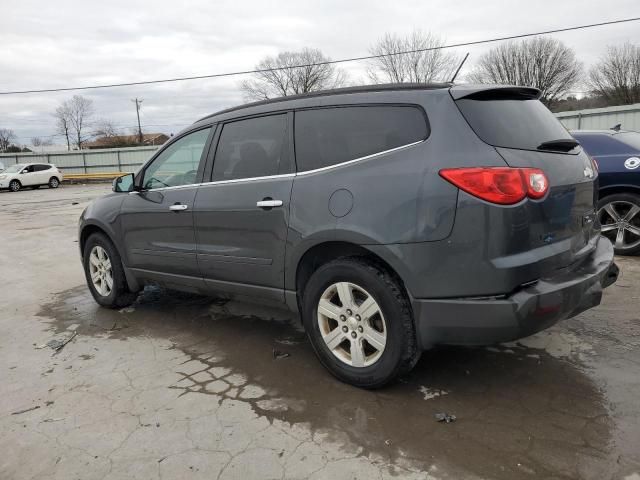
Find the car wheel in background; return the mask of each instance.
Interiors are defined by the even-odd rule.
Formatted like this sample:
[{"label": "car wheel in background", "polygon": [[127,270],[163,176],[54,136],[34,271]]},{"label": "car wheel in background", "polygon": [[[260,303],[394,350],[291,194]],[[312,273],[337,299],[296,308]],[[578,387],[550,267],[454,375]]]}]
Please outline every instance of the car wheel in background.
[{"label": "car wheel in background", "polygon": [[112,243],[104,234],[94,233],[88,238],[84,247],[83,262],[87,283],[92,294],[97,303],[108,308],[121,308],[129,305],[135,301],[137,295],[129,290],[120,256]]},{"label": "car wheel in background", "polygon": [[22,186],[21,183],[17,180],[12,180],[9,184],[9,189],[14,192],[16,192],[20,190]]},{"label": "car wheel in background", "polygon": [[622,193],[607,196],[601,199],[598,204],[598,216],[601,226],[601,231],[603,235],[610,239],[614,246],[615,253],[619,255],[636,255],[640,253],[640,196],[629,193]]},{"label": "car wheel in background", "polygon": [[305,289],[302,303],[304,327],[322,364],[335,376],[346,383],[365,388],[380,388],[412,368],[420,356],[409,301],[397,279],[383,268],[360,258],[337,259],[320,267],[312,276]]},{"label": "car wheel in background", "polygon": [[48,183],[49,188],[58,188],[58,187],[60,183],[57,177],[51,177]]}]

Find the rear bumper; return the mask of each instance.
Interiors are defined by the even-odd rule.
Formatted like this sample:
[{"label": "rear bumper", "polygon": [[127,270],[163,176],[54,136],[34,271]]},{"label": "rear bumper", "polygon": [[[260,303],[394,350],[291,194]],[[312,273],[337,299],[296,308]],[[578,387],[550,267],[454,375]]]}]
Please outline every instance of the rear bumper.
[{"label": "rear bumper", "polygon": [[615,282],[619,273],[613,259],[614,254],[612,244],[605,237],[600,237],[594,252],[579,265],[562,270],[552,277],[542,278],[536,283],[505,297],[436,299],[414,299],[412,303],[419,337],[423,347],[428,348],[437,344],[482,345],[513,340],[527,336],[549,327],[560,320],[572,317],[590,308],[600,304],[603,289]]}]

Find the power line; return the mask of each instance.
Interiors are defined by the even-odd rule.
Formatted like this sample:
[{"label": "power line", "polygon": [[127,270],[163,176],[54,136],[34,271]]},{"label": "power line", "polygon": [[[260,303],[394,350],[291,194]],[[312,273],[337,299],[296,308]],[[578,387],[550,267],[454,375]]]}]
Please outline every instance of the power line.
[{"label": "power line", "polygon": [[7,95],[54,92],[97,89],[166,83],[203,79],[226,77],[268,72],[273,71],[307,67],[353,62],[413,53],[483,44],[549,34],[565,32],[610,25],[639,21],[640,17],[634,17],[590,24],[555,29],[537,32],[514,35],[447,45],[375,55],[363,56],[313,63],[274,68],[249,70],[232,72],[154,80],[72,87],[39,89],[0,92],[0,95]]}]

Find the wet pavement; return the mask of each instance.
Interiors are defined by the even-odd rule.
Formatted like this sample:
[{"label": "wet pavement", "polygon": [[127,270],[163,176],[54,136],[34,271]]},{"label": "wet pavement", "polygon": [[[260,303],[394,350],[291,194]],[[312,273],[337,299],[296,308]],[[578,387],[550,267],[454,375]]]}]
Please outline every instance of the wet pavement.
[{"label": "wet pavement", "polygon": [[[277,308],[184,294],[148,287],[133,306],[116,312],[97,307],[85,286],[76,243],[77,218],[90,199],[108,190],[108,185],[95,185],[0,194],[1,247],[0,330],[0,478],[111,478],[374,478],[640,479],[640,259],[618,259],[622,274],[617,284],[607,290],[602,305],[547,331],[512,344],[483,348],[440,348],[425,353],[413,372],[395,385],[378,391],[359,390],[336,381],[320,367],[295,315]],[[71,340],[58,353],[45,344],[52,339]],[[456,415],[455,423],[437,423],[436,413]]]}]

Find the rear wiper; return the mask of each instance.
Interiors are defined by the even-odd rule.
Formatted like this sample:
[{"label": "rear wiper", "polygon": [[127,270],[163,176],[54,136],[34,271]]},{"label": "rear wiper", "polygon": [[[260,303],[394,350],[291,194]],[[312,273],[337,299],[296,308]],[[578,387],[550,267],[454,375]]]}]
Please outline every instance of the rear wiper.
[{"label": "rear wiper", "polygon": [[558,139],[544,142],[537,146],[537,150],[558,151],[567,152],[571,150],[580,145],[578,141],[574,139]]}]

